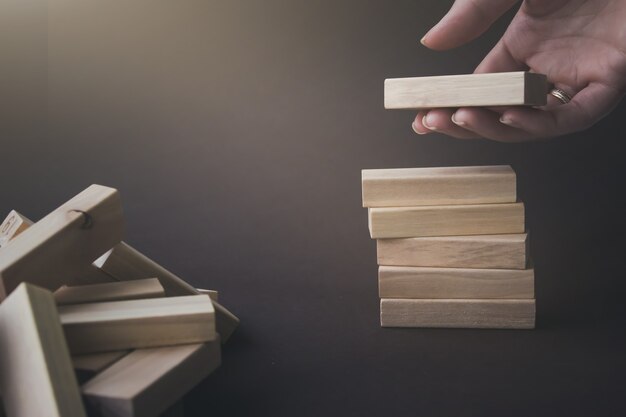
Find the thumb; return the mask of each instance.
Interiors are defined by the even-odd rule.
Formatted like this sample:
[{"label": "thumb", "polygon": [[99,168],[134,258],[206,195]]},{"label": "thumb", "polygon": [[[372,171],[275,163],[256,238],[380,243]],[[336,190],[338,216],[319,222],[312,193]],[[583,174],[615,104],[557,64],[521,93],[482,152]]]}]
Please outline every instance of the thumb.
[{"label": "thumb", "polygon": [[517,2],[517,0],[456,0],[452,7],[444,17],[423,37],[421,42],[430,49],[441,50],[450,49],[464,44],[474,39],[486,31],[491,25]]}]

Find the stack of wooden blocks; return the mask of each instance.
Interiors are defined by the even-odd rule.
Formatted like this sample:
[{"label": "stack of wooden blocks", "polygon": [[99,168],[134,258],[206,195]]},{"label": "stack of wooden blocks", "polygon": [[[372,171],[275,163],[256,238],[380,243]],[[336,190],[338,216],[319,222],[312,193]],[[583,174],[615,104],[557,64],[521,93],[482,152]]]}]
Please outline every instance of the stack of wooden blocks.
[{"label": "stack of wooden blocks", "polygon": [[138,417],[182,416],[181,397],[215,370],[221,364],[221,346],[237,327],[239,320],[218,302],[216,291],[196,289],[124,242],[124,223],[119,193],[114,189],[94,184],[36,223],[13,211],[0,227],[0,392],[7,417],[53,416],[57,417],[114,416]]},{"label": "stack of wooden blocks", "polygon": [[435,327],[524,329],[535,327],[534,269],[528,263],[528,236],[525,232],[524,204],[517,201],[515,172],[508,166],[483,166],[479,167],[456,167],[362,170],[363,206],[368,208],[370,234],[377,242],[381,326],[386,327]]}]

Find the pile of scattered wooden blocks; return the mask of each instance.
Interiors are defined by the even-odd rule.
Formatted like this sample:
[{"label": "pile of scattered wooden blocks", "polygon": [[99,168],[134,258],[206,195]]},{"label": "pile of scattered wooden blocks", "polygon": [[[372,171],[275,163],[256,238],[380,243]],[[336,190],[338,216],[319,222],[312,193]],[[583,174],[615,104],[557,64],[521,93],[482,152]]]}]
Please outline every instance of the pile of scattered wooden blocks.
[{"label": "pile of scattered wooden blocks", "polygon": [[525,329],[535,327],[534,270],[528,259],[528,236],[525,232],[524,204],[517,201],[515,172],[508,166],[485,166],[481,167],[454,167],[362,170],[363,206],[368,208],[370,234],[377,242],[381,325],[385,327],[436,327]]},{"label": "pile of scattered wooden blocks", "polygon": [[116,189],[92,185],[35,224],[15,211],[11,212],[0,228],[0,390],[7,417],[59,416],[64,417],[105,416],[182,416],[181,397],[218,367],[221,361],[221,346],[237,327],[240,320],[217,302],[217,292],[197,289],[123,242],[124,226],[120,196]]}]

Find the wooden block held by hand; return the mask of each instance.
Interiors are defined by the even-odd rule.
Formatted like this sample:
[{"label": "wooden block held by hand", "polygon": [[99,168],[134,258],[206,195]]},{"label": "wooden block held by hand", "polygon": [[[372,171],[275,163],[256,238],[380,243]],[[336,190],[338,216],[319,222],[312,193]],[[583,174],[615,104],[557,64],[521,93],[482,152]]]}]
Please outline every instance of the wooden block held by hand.
[{"label": "wooden block held by hand", "polygon": [[506,329],[531,329],[535,327],[535,299],[517,300],[454,299],[383,299],[380,304],[381,312],[381,327],[423,327],[446,328],[483,328]]},{"label": "wooden block held by hand", "polygon": [[386,266],[379,266],[379,298],[437,299],[534,299],[534,270],[479,269]]},{"label": "wooden block held by hand", "polygon": [[375,208],[369,208],[369,227],[371,237],[377,239],[431,236],[507,234],[524,233],[524,203],[503,203],[497,204],[462,205]]},{"label": "wooden block held by hand", "polygon": [[425,237],[392,239],[377,239],[377,259],[379,265],[464,268],[505,269],[526,269],[528,261],[528,233],[515,234]]},{"label": "wooden block held by hand", "polygon": [[215,328],[215,313],[212,302],[207,295],[188,296],[69,305],[59,307],[60,317],[70,351],[75,355],[79,354],[111,351],[138,348],[175,345],[204,342],[214,340],[217,336]]},{"label": "wooden block held by hand", "polygon": [[11,417],[29,417],[40,416],[63,417],[86,417],[68,350],[52,293],[44,289],[25,283],[18,286],[0,306],[0,390],[7,414]]},{"label": "wooden block held by hand", "polygon": [[73,286],[63,286],[53,293],[58,305],[63,305],[87,303],[141,299],[165,297],[165,293],[163,288],[157,278],[126,281],[97,284]]},{"label": "wooden block held by hand", "polygon": [[362,170],[362,193],[363,207],[396,207],[432,205],[508,203],[516,203],[516,174],[510,166],[471,166],[469,167],[442,167],[420,168],[382,169]]},{"label": "wooden block held by hand", "polygon": [[0,248],[4,246],[12,239],[17,236],[34,223],[16,211],[12,210],[0,226]]},{"label": "wooden block held by hand", "polygon": [[29,282],[54,291],[61,286],[84,274],[90,268],[93,261],[120,241],[124,233],[124,226],[120,196],[117,190],[99,185],[92,185],[82,192],[21,233],[0,250],[0,301],[22,282]]},{"label": "wooden block held by hand", "polygon": [[129,354],[83,385],[82,391],[88,405],[95,415],[102,417],[156,417],[174,403],[217,368],[220,363],[220,344],[218,340],[210,343],[148,349],[138,349]]},{"label": "wooden block held by hand", "polygon": [[469,74],[386,79],[384,87],[384,105],[386,109],[414,109],[451,108],[481,106],[487,107],[496,106],[542,106],[547,104],[548,84],[546,76],[542,74],[523,72],[505,72],[499,73]]}]

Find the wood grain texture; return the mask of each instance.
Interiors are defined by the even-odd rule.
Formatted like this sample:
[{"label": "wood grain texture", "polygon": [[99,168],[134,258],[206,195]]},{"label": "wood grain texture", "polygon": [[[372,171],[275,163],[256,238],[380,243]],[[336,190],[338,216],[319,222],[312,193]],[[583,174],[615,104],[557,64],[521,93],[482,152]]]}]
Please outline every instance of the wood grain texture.
[{"label": "wood grain texture", "polygon": [[220,342],[216,341],[211,343],[149,349],[137,349],[86,383],[81,389],[93,415],[103,417],[154,417],[163,412],[220,365]]},{"label": "wood grain texture", "polygon": [[502,269],[526,269],[528,262],[528,233],[519,234],[426,237],[391,239],[377,239],[377,260],[379,265],[467,268]]},{"label": "wood grain texture", "polygon": [[[92,185],[82,192],[21,233],[0,250],[0,301],[22,282],[29,282],[51,290],[55,290],[81,276],[90,268],[93,261],[120,241],[124,233],[124,226],[121,203],[119,193],[114,189],[97,185]],[[90,223],[87,217],[79,211],[88,213],[92,221]]]},{"label": "wood grain texture", "polygon": [[381,327],[423,327],[446,328],[483,328],[506,329],[532,329],[535,325],[535,299],[521,300],[447,299],[428,300],[420,299],[387,299],[383,298],[380,303],[381,313]]},{"label": "wood grain texture", "polygon": [[34,223],[16,211],[12,210],[7,216],[0,226],[0,248],[4,246],[12,239],[17,236]]},{"label": "wood grain texture", "polygon": [[516,202],[516,174],[510,166],[471,166],[464,167],[403,168],[399,169],[380,169],[362,170],[362,197],[363,207],[398,207],[430,205],[509,203]]},{"label": "wood grain texture", "polygon": [[473,235],[524,233],[524,203],[504,203],[500,204],[430,206],[391,208],[369,208],[369,228],[371,237],[377,239],[431,236]]},{"label": "wood grain texture", "polygon": [[63,286],[54,292],[54,296],[58,305],[64,305],[96,302],[115,301],[139,299],[165,297],[165,293],[163,288],[157,278],[139,280],[75,286]]},{"label": "wood grain texture", "polygon": [[0,388],[6,413],[10,417],[32,417],[36,416],[57,417],[82,417],[86,416],[61,325],[52,293],[44,289],[25,283],[18,286],[13,292],[0,306]]},{"label": "wood grain texture", "polygon": [[407,109],[485,106],[542,106],[547,104],[548,85],[546,75],[524,72],[507,72],[501,73],[469,74],[386,79],[384,85],[384,105],[386,109]]},{"label": "wood grain texture", "polygon": [[446,299],[534,299],[534,269],[519,270],[499,269],[434,268],[426,267],[380,266],[378,275],[379,281],[379,297],[384,298]]},{"label": "wood grain texture", "polygon": [[[197,295],[201,293],[195,288],[171,272],[127,244],[122,242],[96,261],[94,264],[118,280],[132,280],[146,278],[157,277],[165,290],[167,296]],[[221,337],[222,343],[226,343],[239,324],[239,319],[223,306],[215,302],[216,326]]]},{"label": "wood grain texture", "polygon": [[209,297],[202,295],[120,301],[60,306],[59,312],[68,345],[72,354],[103,352],[128,349],[175,345],[204,342],[213,340],[217,337],[215,327],[215,315],[213,305]]}]

